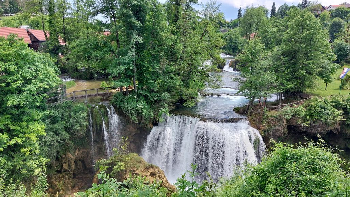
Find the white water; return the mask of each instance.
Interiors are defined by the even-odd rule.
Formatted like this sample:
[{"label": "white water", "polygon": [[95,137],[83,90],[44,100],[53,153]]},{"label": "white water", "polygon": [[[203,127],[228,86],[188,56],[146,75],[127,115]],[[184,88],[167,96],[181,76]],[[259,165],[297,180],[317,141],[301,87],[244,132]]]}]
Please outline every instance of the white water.
[{"label": "white water", "polygon": [[92,113],[92,109],[90,109],[89,112],[89,127],[91,138],[91,156],[93,164],[95,164],[95,154],[94,141],[93,126]]},{"label": "white water", "polygon": [[[103,140],[105,152],[107,158],[111,157],[113,154],[113,149],[118,147],[120,138],[120,121],[119,117],[116,113],[114,107],[111,105],[105,105],[108,115],[108,120],[106,121],[101,111],[102,110],[98,110],[101,116],[102,120],[102,128],[95,129],[95,130],[100,131],[102,131],[103,135]],[[94,155],[95,151],[94,144],[94,135],[93,130],[94,130],[92,122],[91,112],[90,115],[90,122],[91,140],[92,156],[95,160]],[[100,108],[97,105],[96,108]]]},{"label": "white water", "polygon": [[232,175],[234,168],[247,162],[253,164],[257,164],[264,153],[265,145],[258,131],[248,125],[248,121],[241,121],[237,123],[225,123],[203,122],[196,118],[181,116],[170,116],[158,126],[154,127],[147,138],[147,142],[142,152],[142,156],[146,161],[156,165],[163,169],[168,179],[171,183],[175,183],[178,178],[187,171],[191,169],[191,163],[196,164],[197,168],[196,172],[199,174],[196,178],[199,182],[207,178],[206,172],[210,173],[212,179],[216,181],[223,177],[228,177]]}]

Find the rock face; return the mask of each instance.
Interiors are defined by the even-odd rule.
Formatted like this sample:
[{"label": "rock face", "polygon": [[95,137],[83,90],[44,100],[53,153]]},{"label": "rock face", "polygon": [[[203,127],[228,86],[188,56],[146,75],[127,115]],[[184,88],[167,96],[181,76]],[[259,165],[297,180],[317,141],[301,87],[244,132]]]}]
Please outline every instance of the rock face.
[{"label": "rock face", "polygon": [[52,196],[70,196],[79,191],[84,190],[90,187],[92,183],[92,179],[94,175],[94,171],[90,152],[91,153],[90,149],[78,148],[80,149],[76,149],[74,153],[69,152],[62,156],[60,160],[56,164],[55,169],[56,167],[56,172],[48,176],[48,182],[50,186],[48,192]]},{"label": "rock face", "polygon": [[[148,164],[140,157],[136,153],[140,153],[144,143],[151,128],[132,123],[129,119],[121,115],[117,115],[113,108],[107,105],[98,105],[90,108],[87,120],[89,123],[84,136],[76,142],[75,149],[65,153],[58,158],[50,168],[48,179],[49,186],[48,193],[52,196],[72,196],[75,192],[83,191],[91,187],[94,177],[96,173],[95,168],[95,164],[98,160],[107,158],[106,152],[106,147],[103,130],[104,126],[108,129],[113,130],[109,127],[114,126],[110,121],[113,121],[113,117],[118,116],[117,130],[121,141],[126,138],[127,148],[126,152],[136,152],[135,154],[126,154],[121,157],[132,159],[128,162],[126,170],[118,172],[117,180],[122,181],[131,176],[145,176],[149,182],[158,181],[162,181],[162,186],[166,188],[170,191],[174,191],[175,187],[169,184],[162,170],[154,165]],[[115,143],[113,148],[118,148],[120,143]]]},{"label": "rock face", "polygon": [[[161,182],[161,186],[167,189],[171,193],[175,192],[176,188],[168,182],[163,170],[162,170],[157,166],[148,163],[141,157],[135,153],[131,153],[129,154],[113,156],[107,163],[108,168],[107,173],[111,175],[111,177],[115,178],[119,181],[123,181],[129,178],[136,177],[140,176],[145,178],[146,180],[145,184],[147,184],[147,181],[151,183],[157,182]],[[117,165],[121,165],[126,167],[125,168],[116,170],[114,167]]]}]

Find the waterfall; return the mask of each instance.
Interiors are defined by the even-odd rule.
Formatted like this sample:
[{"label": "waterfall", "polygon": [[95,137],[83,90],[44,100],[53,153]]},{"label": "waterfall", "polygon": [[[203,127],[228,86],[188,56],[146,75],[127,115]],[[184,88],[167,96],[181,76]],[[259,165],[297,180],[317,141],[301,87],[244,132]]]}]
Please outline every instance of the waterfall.
[{"label": "waterfall", "polygon": [[[113,152],[113,148],[114,148],[118,147],[119,141],[120,140],[119,133],[119,129],[120,121],[119,117],[116,113],[114,108],[111,104],[110,106],[106,106],[106,108],[108,112],[108,125],[109,125],[108,129],[109,133],[108,131],[109,136],[108,139],[105,139],[108,144],[107,152],[107,156],[109,157],[111,156]],[[109,149],[109,153],[108,151]],[[106,145],[107,147],[107,144]]]},{"label": "waterfall", "polygon": [[[115,111],[114,107],[111,105],[106,104],[97,106],[92,108],[90,114],[90,121],[89,127],[91,134],[91,149],[92,149],[91,153],[94,160],[96,159],[95,156],[104,155],[108,158],[113,155],[113,149],[118,147],[120,138],[120,121],[119,117]],[[100,117],[100,121],[96,120],[93,120],[92,115],[94,112],[93,108],[95,108],[96,113],[100,114],[96,117]],[[103,148],[98,146],[99,142],[103,142]],[[103,154],[101,150],[105,150]],[[107,116],[105,115],[107,111]],[[94,122],[95,121],[95,125]]]},{"label": "waterfall", "polygon": [[89,112],[89,129],[91,137],[91,155],[93,166],[95,163],[95,154],[94,141],[93,126],[92,113],[92,109],[90,109]]},{"label": "waterfall", "polygon": [[233,175],[233,171],[235,167],[243,165],[245,162],[253,164],[257,164],[260,160],[265,150],[265,145],[258,131],[250,126],[246,120],[241,121],[237,123],[225,123],[205,122],[201,121],[197,118],[182,116],[170,116],[165,119],[165,121],[154,127],[147,138],[147,142],[142,152],[142,156],[146,161],[156,165],[163,169],[169,181],[173,183],[183,174],[187,171],[191,169],[191,163],[197,165],[196,173],[200,174],[196,178],[199,182],[208,178],[206,172],[208,172],[213,180],[216,181],[223,177],[229,177]]},{"label": "waterfall", "polygon": [[104,140],[106,151],[107,157],[109,158],[112,154],[110,146],[109,139],[108,129],[107,129],[105,121],[103,117],[102,118],[102,123],[103,127],[102,128]]}]

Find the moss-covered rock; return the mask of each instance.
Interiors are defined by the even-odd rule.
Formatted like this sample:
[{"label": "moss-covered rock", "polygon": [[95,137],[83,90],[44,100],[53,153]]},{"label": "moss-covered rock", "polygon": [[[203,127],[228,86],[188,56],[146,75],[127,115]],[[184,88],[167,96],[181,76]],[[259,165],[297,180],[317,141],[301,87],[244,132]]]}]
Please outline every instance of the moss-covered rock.
[{"label": "moss-covered rock", "polygon": [[106,172],[112,177],[116,179],[121,182],[129,178],[136,177],[145,177],[145,184],[157,182],[161,182],[160,186],[165,188],[171,193],[175,192],[175,186],[171,185],[168,181],[163,171],[159,167],[152,164],[147,163],[144,159],[135,153],[123,154],[118,154],[117,152],[114,156],[107,160],[101,160],[99,163],[100,169],[106,169]]}]

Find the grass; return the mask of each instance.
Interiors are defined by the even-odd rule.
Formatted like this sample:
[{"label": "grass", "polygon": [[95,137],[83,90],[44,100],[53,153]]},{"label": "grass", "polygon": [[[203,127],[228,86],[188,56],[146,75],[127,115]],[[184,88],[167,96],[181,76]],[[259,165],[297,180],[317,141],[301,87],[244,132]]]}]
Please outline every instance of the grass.
[{"label": "grass", "polygon": [[[350,90],[348,89],[346,89],[340,90],[339,87],[341,83],[340,79],[339,77],[343,70],[343,68],[339,68],[335,73],[333,76],[333,80],[332,82],[328,84],[327,89],[324,88],[326,88],[326,84],[322,81],[324,80],[319,79],[316,81],[316,85],[314,89],[312,89],[308,90],[308,93],[312,94],[312,95],[325,97],[333,95],[340,95],[349,96],[350,94]],[[343,67],[350,67],[350,65],[346,65]],[[350,73],[346,74],[349,75],[350,75]]]},{"label": "grass", "polygon": [[70,81],[68,81],[62,82],[66,85],[66,89],[68,89],[75,86],[76,84],[74,80]]}]

